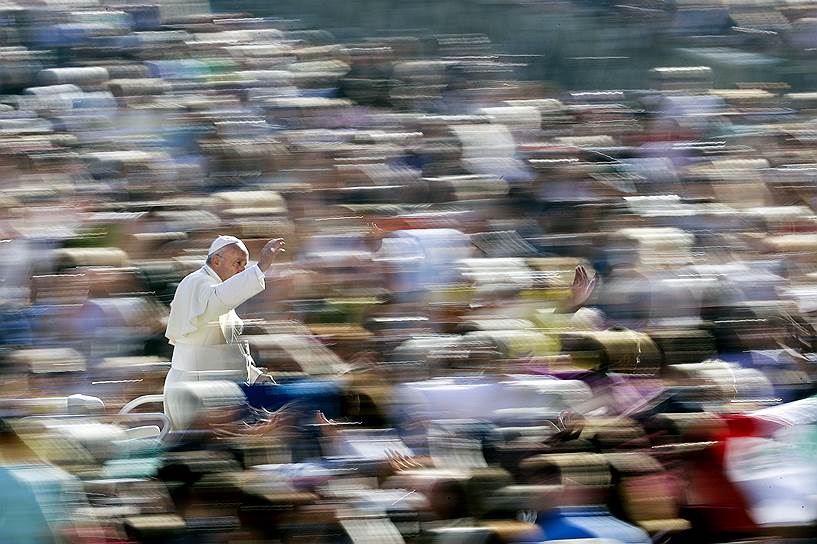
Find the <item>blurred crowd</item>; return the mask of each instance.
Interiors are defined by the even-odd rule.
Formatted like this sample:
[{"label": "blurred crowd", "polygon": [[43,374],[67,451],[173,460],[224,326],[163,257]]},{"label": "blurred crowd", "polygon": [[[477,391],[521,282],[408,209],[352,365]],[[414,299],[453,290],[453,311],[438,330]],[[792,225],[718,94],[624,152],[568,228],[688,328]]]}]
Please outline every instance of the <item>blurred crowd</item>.
[{"label": "blurred crowd", "polygon": [[[5,1],[0,7],[0,482],[0,543],[488,543],[813,542],[817,535],[817,330],[817,92],[797,91],[760,69],[770,53],[806,67],[817,42],[817,10],[809,2],[643,2],[613,8],[671,35],[694,62],[651,67],[644,89],[587,90],[519,78],[519,65],[483,34],[394,33],[343,41],[291,19],[211,12],[205,2],[130,3],[126,0]],[[265,291],[238,308],[254,360],[275,381],[253,384],[214,381],[189,385],[188,402],[201,414],[191,429],[173,430],[162,410],[162,388],[172,352],[164,333],[176,284],[203,264],[209,244],[218,235],[238,236],[254,258],[269,239],[284,238],[288,252],[267,274]],[[743,83],[724,88],[715,83],[730,69]]]}]

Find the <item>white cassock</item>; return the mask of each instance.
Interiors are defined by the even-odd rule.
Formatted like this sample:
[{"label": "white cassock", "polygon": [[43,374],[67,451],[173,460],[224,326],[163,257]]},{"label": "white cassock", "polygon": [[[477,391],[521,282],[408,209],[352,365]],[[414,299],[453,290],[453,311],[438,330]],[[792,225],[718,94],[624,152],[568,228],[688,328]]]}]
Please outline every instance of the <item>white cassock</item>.
[{"label": "white cassock", "polygon": [[196,409],[184,400],[183,387],[185,383],[209,380],[254,381],[262,373],[254,364],[247,345],[240,341],[243,324],[235,312],[235,308],[265,288],[264,274],[256,264],[223,282],[210,267],[206,265],[187,276],[180,283],[173,299],[166,332],[166,336],[174,347],[171,370],[167,374],[164,390],[164,409],[175,430],[187,429],[197,416]]}]

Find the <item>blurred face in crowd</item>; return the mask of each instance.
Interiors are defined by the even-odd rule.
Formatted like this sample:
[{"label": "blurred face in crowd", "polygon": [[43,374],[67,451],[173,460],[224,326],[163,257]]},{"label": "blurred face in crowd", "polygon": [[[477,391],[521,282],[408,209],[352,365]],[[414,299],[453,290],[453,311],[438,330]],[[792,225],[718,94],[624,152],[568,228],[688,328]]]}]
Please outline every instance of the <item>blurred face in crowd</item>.
[{"label": "blurred face in crowd", "polygon": [[249,257],[247,253],[236,245],[230,245],[225,247],[211,257],[211,267],[222,280],[224,281],[245,270]]}]

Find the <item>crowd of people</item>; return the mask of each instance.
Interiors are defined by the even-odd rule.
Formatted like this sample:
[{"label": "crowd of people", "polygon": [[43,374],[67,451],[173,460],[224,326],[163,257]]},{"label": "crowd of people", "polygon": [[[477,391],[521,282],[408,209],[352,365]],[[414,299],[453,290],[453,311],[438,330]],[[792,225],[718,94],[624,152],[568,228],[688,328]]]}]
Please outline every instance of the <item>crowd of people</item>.
[{"label": "crowd of people", "polygon": [[[148,4],[91,0],[3,3],[0,10],[0,306],[0,543],[490,543],[811,542],[817,536],[817,396],[815,357],[817,301],[817,94],[747,74],[740,86],[718,87],[718,68],[758,60],[755,44],[801,62],[811,55],[814,20],[810,3],[617,6],[631,17],[653,17],[673,35],[703,41],[695,65],[654,66],[645,89],[574,90],[518,77],[519,66],[484,35],[382,35],[346,42],[293,20],[209,11],[204,3]],[[179,282],[191,273],[211,287],[247,269],[255,281],[217,342],[242,342],[257,374],[245,379],[180,380],[174,403],[186,418],[170,415],[163,394],[167,374],[180,371],[179,342],[200,333],[170,313]],[[737,34],[743,50],[719,47]]]}]

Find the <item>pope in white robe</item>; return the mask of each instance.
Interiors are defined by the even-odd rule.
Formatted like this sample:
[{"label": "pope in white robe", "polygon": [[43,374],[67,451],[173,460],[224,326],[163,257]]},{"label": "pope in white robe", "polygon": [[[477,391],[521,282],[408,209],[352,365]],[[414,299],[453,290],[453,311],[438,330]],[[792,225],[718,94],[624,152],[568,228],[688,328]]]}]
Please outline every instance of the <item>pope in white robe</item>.
[{"label": "pope in white robe", "polygon": [[195,407],[185,401],[184,383],[208,380],[255,381],[262,373],[254,364],[247,345],[240,340],[243,325],[234,308],[265,289],[265,272],[271,265],[277,253],[285,251],[282,239],[270,240],[262,250],[257,264],[247,267],[249,254],[245,245],[237,238],[230,236],[219,236],[210,246],[206,263],[203,267],[187,276],[180,282],[171,305],[166,334],[174,348],[171,368],[166,378],[164,390],[164,409],[175,431],[187,428],[198,418]]}]

